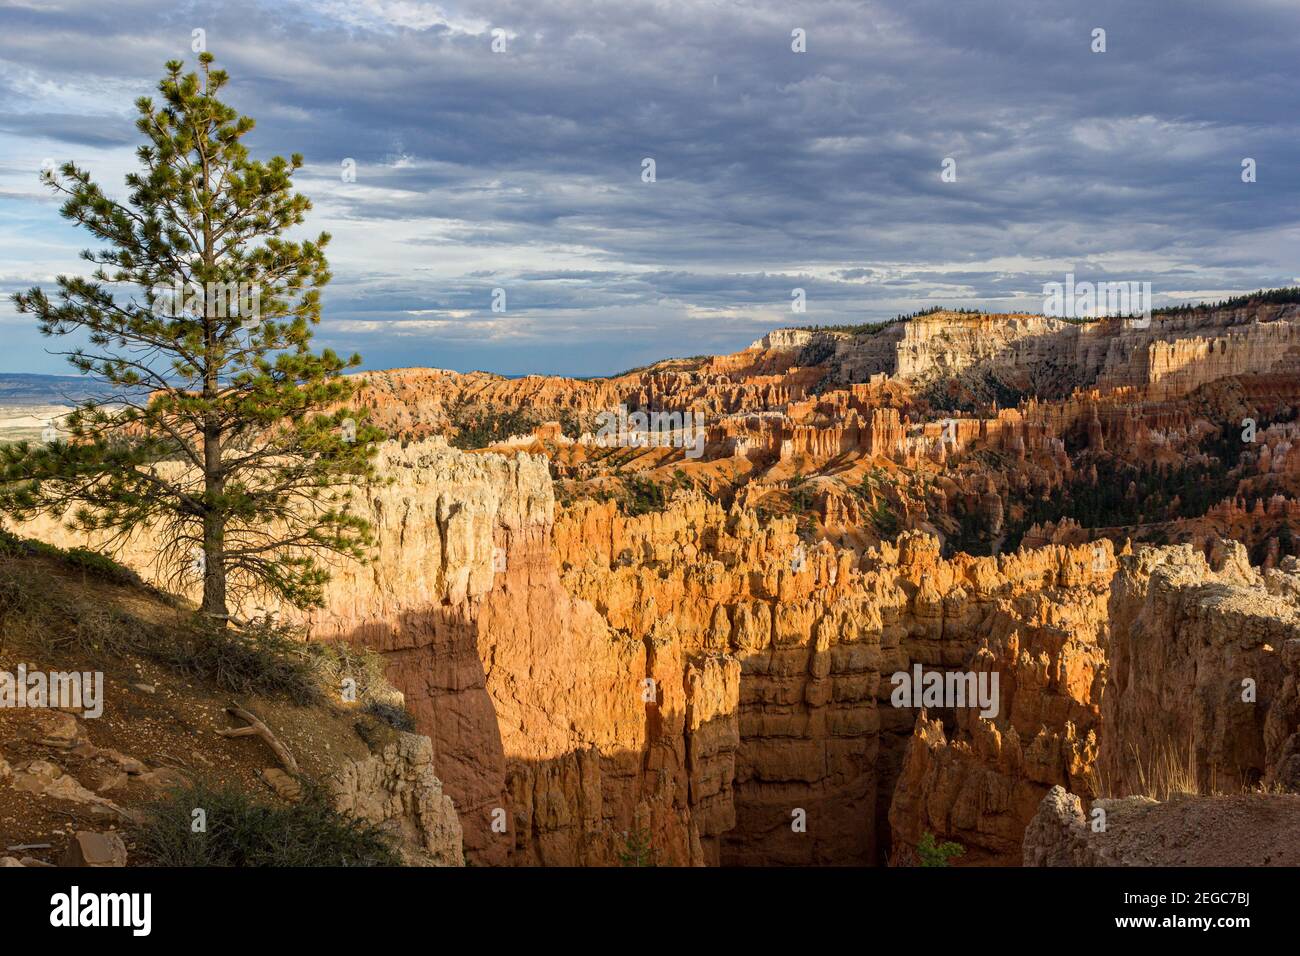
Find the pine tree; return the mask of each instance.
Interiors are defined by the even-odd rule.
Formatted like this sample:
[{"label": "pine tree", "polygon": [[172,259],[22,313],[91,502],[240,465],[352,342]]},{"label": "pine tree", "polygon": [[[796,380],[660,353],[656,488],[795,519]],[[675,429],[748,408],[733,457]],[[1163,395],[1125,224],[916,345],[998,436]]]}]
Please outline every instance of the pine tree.
[{"label": "pine tree", "polygon": [[369,524],[347,509],[351,484],[374,479],[373,458],[382,434],[347,406],[358,384],[343,373],[361,360],[309,350],[312,328],[320,320],[320,290],[330,278],[324,250],[330,236],[292,242],[281,235],[301,223],[312,204],[291,185],[303,158],[252,160],[241,141],[255,125],[216,97],[229,78],[205,51],[198,72],[182,73],[183,63],[171,60],[159,85],[163,104],[139,98],[137,127],[148,140],[136,150],[141,169],[126,176],[127,202],[112,200],[73,162],[42,176],[63,200],[61,213],[108,246],[81,256],[96,266],[90,278],[60,275],[52,298],[38,287],[12,297],[19,312],[35,315],[43,335],[74,337],[71,351],[61,352],[80,373],[103,379],[114,391],[107,400],[83,402],[63,422],[67,439],[0,450],[0,508],[20,519],[44,512],[67,517],[72,528],[103,533],[109,547],[120,547],[136,529],[148,527],[160,537],[159,568],[174,583],[202,577],[202,612],[221,622],[228,620],[228,599],[267,594],[298,606],[319,605],[331,557],[364,558],[371,542]]}]

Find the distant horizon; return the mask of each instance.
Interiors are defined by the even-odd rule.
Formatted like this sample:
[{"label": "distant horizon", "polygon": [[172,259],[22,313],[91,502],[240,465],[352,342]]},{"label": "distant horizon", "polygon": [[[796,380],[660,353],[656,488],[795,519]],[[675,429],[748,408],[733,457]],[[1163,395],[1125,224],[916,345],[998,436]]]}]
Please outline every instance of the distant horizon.
[{"label": "distant horizon", "polygon": [[[635,370],[665,362],[686,360],[701,355],[724,355],[742,351],[772,332],[785,330],[842,331],[856,327],[889,325],[901,320],[909,320],[936,311],[965,312],[984,315],[1043,315],[1042,310],[990,310],[953,305],[931,303],[905,314],[898,314],[890,318],[850,324],[788,323],[765,328],[739,346],[723,351],[653,357],[636,364],[624,366],[615,371],[582,373],[540,370],[510,372],[478,367],[457,367],[445,364],[406,363],[377,366],[364,362],[353,374],[397,371],[405,369],[445,370],[461,374],[483,373],[509,379],[521,379],[532,375],[583,380],[615,378]],[[1158,313],[1181,309],[1210,307],[1238,298],[1249,297],[1257,293],[1300,292],[1300,288],[1289,287],[1225,290],[1222,294],[1206,299],[1174,302],[1156,309]],[[82,375],[57,372],[12,371],[0,368],[0,376],[27,376],[74,381],[94,381]],[[54,353],[47,353],[57,360],[62,357]]]}]

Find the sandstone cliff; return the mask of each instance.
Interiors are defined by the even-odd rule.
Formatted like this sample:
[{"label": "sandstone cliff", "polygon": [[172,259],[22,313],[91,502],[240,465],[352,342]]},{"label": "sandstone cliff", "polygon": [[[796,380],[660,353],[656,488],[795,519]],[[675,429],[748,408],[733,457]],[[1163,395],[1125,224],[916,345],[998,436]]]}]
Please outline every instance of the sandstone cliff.
[{"label": "sandstone cliff", "polygon": [[[360,642],[383,653],[390,676],[432,743],[435,770],[460,815],[467,857],[475,862],[616,863],[631,834],[646,833],[662,863],[872,863],[882,849],[889,802],[917,714],[891,707],[880,676],[919,664],[938,668],[991,667],[1026,660],[1021,680],[1003,685],[1008,728],[1032,741],[1042,720],[1087,725],[1084,663],[1062,674],[1061,653],[1073,660],[1095,641],[1079,610],[1056,605],[1091,602],[1106,573],[1092,548],[1050,548],[999,558],[942,560],[934,540],[916,534],[863,555],[801,541],[791,520],[765,524],[753,513],[685,493],[662,512],[630,519],[608,504],[576,508],[556,523],[545,462],[529,456],[469,455],[434,442],[384,449],[382,469],[393,480],[361,491],[358,502],[375,524],[379,546],[372,564],[338,568],[324,608],[310,617],[314,637]],[[1029,760],[1048,783],[1067,776],[1077,739],[1040,743]],[[149,547],[142,539],[135,558],[144,567]],[[1040,694],[1060,686],[1059,704]],[[801,810],[807,830],[791,826]]]},{"label": "sandstone cliff", "polygon": [[1102,725],[1099,770],[1111,793],[1143,792],[1166,767],[1175,766],[1192,784],[1208,792],[1232,792],[1260,784],[1293,788],[1300,782],[1300,743],[1296,689],[1300,656],[1300,577],[1291,558],[1284,569],[1261,572],[1251,567],[1240,544],[1230,543],[1217,547],[1212,562],[1189,546],[1148,550],[1123,559],[1110,598],[1111,637],[1108,652],[1108,676],[1102,700]]}]

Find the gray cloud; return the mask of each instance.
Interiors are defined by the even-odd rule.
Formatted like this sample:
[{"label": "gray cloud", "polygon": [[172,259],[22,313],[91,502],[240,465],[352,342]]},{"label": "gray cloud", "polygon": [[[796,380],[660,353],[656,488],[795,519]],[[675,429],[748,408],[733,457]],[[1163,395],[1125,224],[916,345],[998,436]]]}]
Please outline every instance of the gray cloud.
[{"label": "gray cloud", "polygon": [[[152,92],[164,59],[186,57],[195,27],[233,78],[226,98],[259,121],[249,143],[256,153],[302,151],[309,164],[300,184],[317,205],[310,224],[336,234],[322,342],[362,350],[368,365],[414,364],[596,373],[667,355],[740,347],[773,324],[871,321],[935,303],[1033,309],[1043,283],[1072,270],[1081,277],[1147,279],[1166,298],[1294,283],[1300,173],[1291,157],[1300,116],[1295,49],[1300,9],[1278,0],[1221,4],[1057,0],[830,2],[488,2],[465,4],[351,0],[335,3],[105,4],[67,1],[50,8],[0,11],[0,143],[7,154],[127,155],[134,140],[129,100]],[[57,252],[11,259],[1,280],[21,287],[55,268],[75,269],[76,235],[37,225],[52,210],[24,197],[18,180],[0,172],[0,203],[19,207],[21,222],[3,248],[24,250],[38,234]],[[506,287],[511,308],[503,317],[489,312],[491,288]],[[807,290],[809,312],[790,314],[790,289]],[[508,30],[507,53],[491,53],[491,27]],[[344,158],[357,161],[358,181],[344,184],[337,173]],[[1242,158],[1258,161],[1259,182],[1240,182]],[[807,30],[807,54],[790,52],[790,31]],[[1092,28],[1106,29],[1107,52],[1089,52]],[[640,181],[642,158],[656,159],[657,183]],[[944,157],[956,159],[957,182],[939,180]]]}]

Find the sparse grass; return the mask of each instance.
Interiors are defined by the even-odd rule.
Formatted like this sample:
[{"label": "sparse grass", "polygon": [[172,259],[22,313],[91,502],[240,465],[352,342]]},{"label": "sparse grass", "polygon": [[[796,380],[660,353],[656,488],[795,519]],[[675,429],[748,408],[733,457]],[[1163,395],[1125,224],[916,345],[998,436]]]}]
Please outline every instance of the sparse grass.
[{"label": "sparse grass", "polygon": [[40,556],[59,561],[69,567],[109,582],[139,586],[145,586],[141,578],[133,571],[101,553],[81,548],[65,549],[36,540],[22,538],[0,528],[0,557]]},{"label": "sparse grass", "polygon": [[[142,860],[157,866],[200,867],[400,866],[401,858],[390,836],[382,829],[334,810],[322,789],[307,783],[299,803],[284,805],[262,804],[234,786],[200,783],[173,790],[147,808],[132,833]],[[196,810],[202,810],[206,832],[194,832]]]},{"label": "sparse grass", "polygon": [[416,726],[414,718],[405,708],[392,704],[379,701],[372,701],[365,706],[365,712],[373,716],[396,730],[407,732],[415,732]]},{"label": "sparse grass", "polygon": [[[116,607],[79,599],[70,589],[49,586],[39,589],[31,577],[0,568],[0,652],[11,646],[51,653],[69,653],[89,662],[102,663],[132,655],[146,656],[187,677],[205,680],[232,694],[287,698],[300,705],[320,704],[326,697],[323,687],[339,685],[333,677],[340,665],[322,645],[304,644],[289,627],[261,621],[245,627],[216,628],[194,615],[179,616],[172,627],[144,621]],[[368,663],[351,674],[358,681],[359,699],[364,701],[377,683],[373,665]]]},{"label": "sparse grass", "polygon": [[1098,798],[1120,798],[1128,796],[1145,796],[1163,802],[1175,795],[1197,795],[1215,792],[1212,780],[1209,788],[1203,790],[1197,772],[1193,745],[1189,737],[1185,750],[1168,739],[1149,756],[1144,757],[1132,741],[1128,746],[1131,756],[1122,779],[1111,780],[1094,767],[1090,782],[1093,791]]},{"label": "sparse grass", "polygon": [[1261,795],[1272,795],[1276,796],[1293,794],[1297,791],[1290,789],[1285,785],[1278,781],[1266,782],[1262,780],[1253,787],[1244,787],[1244,792]]},{"label": "sparse grass", "polygon": [[1149,761],[1144,761],[1139,757],[1136,745],[1130,742],[1130,749],[1133,754],[1138,793],[1163,801],[1174,795],[1197,795],[1202,792],[1196,769],[1193,747],[1190,738],[1184,753],[1170,741],[1166,741]]},{"label": "sparse grass", "polygon": [[370,711],[400,730],[413,728],[413,719],[387,697],[392,692],[384,677],[384,663],[378,652],[340,642],[307,642],[302,628],[262,617],[237,628],[197,627],[193,632],[155,650],[155,656],[183,674],[205,679],[234,694],[287,698],[302,706],[322,703],[328,699],[343,700],[344,680],[355,681],[355,701],[375,707],[383,705],[394,713]]},{"label": "sparse grass", "polygon": [[297,638],[292,628],[262,619],[244,628],[221,628],[199,624],[190,631],[176,634],[173,640],[153,648],[153,656],[184,675],[209,681],[234,694],[289,698],[299,705],[315,704],[324,701],[318,670],[313,665],[307,645]]},{"label": "sparse grass", "polygon": [[52,653],[71,653],[91,664],[143,651],[159,638],[149,626],[116,608],[81,599],[74,591],[59,586],[33,569],[11,561],[0,565],[0,651],[10,648],[33,648]]},{"label": "sparse grass", "polygon": [[102,664],[134,654],[150,658],[183,675],[207,681],[232,694],[287,698],[300,705],[321,704],[328,696],[340,700],[343,678],[356,680],[358,702],[385,701],[388,690],[381,657],[371,650],[324,642],[306,643],[300,629],[265,618],[226,628],[214,627],[176,602],[177,615],[169,620],[146,620],[131,614],[129,602],[106,601],[73,585],[67,576],[51,572],[45,561],[56,562],[65,572],[77,572],[114,585],[143,588],[154,598],[160,593],[141,584],[133,572],[94,552],[67,551],[0,532],[0,654],[9,648],[32,652],[74,655],[84,661]]}]

